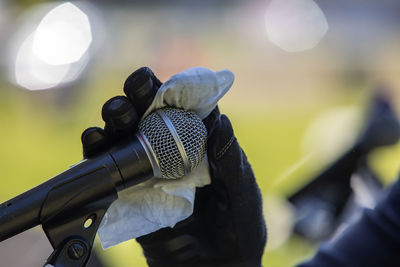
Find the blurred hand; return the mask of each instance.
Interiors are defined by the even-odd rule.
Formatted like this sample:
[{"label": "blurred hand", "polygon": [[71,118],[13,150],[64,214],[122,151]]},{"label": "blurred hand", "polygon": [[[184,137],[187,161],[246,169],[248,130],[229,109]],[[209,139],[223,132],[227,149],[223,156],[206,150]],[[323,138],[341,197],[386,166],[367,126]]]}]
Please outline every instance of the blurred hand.
[{"label": "blurred hand", "polygon": [[[164,228],[149,234],[136,239],[142,247],[149,266],[153,267],[168,266],[261,266],[261,260],[267,237],[266,228],[262,212],[262,201],[260,192],[250,165],[235,137],[229,119],[215,108],[207,118],[203,120],[208,130],[208,139],[207,150],[212,183],[202,188],[197,188],[193,215],[185,220],[178,223],[172,228]],[[119,96],[112,98],[105,103],[102,110],[102,116],[105,123],[104,129],[93,127],[86,129],[82,135],[82,140],[84,157],[91,157],[111,147],[116,142],[125,136],[136,132],[139,120],[148,108],[162,83],[158,80],[149,68],[140,68],[128,77],[124,86],[125,96]]]},{"label": "blurred hand", "polygon": [[370,102],[366,121],[362,132],[357,141],[357,145],[359,145],[361,149],[367,153],[374,149],[379,147],[393,145],[399,141],[400,137],[400,123],[396,113],[392,105],[390,95],[384,92],[385,87],[380,86]]}]

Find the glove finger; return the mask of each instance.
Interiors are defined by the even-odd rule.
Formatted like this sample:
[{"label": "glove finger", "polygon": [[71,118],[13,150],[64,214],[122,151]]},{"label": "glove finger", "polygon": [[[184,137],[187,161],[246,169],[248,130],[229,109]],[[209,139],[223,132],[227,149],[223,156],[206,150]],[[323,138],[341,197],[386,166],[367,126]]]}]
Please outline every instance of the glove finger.
[{"label": "glove finger", "polygon": [[82,132],[81,139],[83,150],[83,154],[84,158],[88,158],[108,148],[110,145],[109,139],[106,134],[104,130],[98,127],[89,127],[91,128],[87,128],[83,133]]},{"label": "glove finger", "polygon": [[[82,141],[84,157],[89,157],[109,147],[118,139],[134,132],[135,132],[140,119],[152,101],[158,89],[162,83],[157,79],[149,68],[145,67],[137,70],[129,76],[124,85],[124,91],[128,97],[122,96],[118,96],[110,99],[103,105],[102,112],[102,116],[105,123],[104,130],[97,127],[93,127],[89,128],[82,133],[81,140]],[[136,105],[140,112],[139,116],[135,107]]]},{"label": "glove finger", "polygon": [[159,88],[162,84],[157,77],[156,77],[149,67],[142,67],[134,72],[129,76],[125,82],[124,87],[124,91],[127,96],[132,103],[136,110],[140,119],[151,104]]},{"label": "glove finger", "polygon": [[[266,229],[262,211],[262,197],[254,175],[246,156],[236,140],[230,121],[225,115],[221,115],[218,122],[217,126],[210,137],[208,143],[208,155],[212,180],[212,186],[215,191],[217,199],[218,207],[222,212],[217,212],[217,216],[216,220],[227,220],[221,225],[231,225],[228,231],[232,231],[232,235],[236,236],[237,242],[241,248],[242,258],[253,259],[261,258],[266,241]],[[219,216],[224,213],[229,215]],[[248,221],[251,217],[251,222]]]},{"label": "glove finger", "polygon": [[207,130],[208,136],[209,137],[211,136],[214,129],[218,121],[220,116],[220,112],[218,106],[216,106],[212,111],[203,121],[204,124]]},{"label": "glove finger", "polygon": [[123,96],[117,96],[110,99],[103,105],[102,112],[102,117],[105,122],[105,126],[104,131],[113,139],[117,139],[127,135],[135,132],[139,122],[139,118],[134,107],[127,97]]}]

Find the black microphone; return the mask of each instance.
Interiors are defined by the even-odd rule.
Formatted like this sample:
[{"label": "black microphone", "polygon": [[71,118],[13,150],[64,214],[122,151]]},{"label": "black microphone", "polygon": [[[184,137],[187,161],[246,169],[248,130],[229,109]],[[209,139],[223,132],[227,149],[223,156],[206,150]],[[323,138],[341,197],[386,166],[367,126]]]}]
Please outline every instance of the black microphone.
[{"label": "black microphone", "polygon": [[107,151],[94,158],[87,159],[73,166],[69,169],[34,188],[10,200],[0,204],[0,242],[37,225],[46,223],[61,213],[74,212],[74,208],[79,207],[103,198],[108,193],[110,182],[114,191],[119,191],[142,182],[154,176],[159,178],[174,179],[183,177],[199,165],[204,157],[206,145],[207,131],[201,119],[195,113],[173,108],[163,108],[155,111],[141,121],[137,134],[117,144]]}]

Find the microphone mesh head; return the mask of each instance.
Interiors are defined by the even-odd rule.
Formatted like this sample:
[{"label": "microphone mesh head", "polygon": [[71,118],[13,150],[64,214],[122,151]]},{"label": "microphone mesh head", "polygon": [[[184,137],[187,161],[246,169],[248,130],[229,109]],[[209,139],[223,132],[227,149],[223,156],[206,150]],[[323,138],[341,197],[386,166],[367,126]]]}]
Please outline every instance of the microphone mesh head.
[{"label": "microphone mesh head", "polygon": [[145,118],[139,125],[139,133],[146,138],[151,148],[153,156],[156,160],[158,166],[152,166],[158,168],[161,174],[161,178],[173,179],[180,178],[197,167],[201,162],[204,157],[206,147],[207,131],[201,119],[195,113],[174,108],[163,108],[152,113]]}]

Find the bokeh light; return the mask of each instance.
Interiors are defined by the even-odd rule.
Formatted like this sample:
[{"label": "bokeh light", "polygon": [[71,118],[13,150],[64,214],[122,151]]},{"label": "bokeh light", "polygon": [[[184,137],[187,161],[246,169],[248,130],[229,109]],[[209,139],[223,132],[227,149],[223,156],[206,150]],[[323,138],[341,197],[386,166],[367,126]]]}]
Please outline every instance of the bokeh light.
[{"label": "bokeh light", "polygon": [[[12,65],[13,66],[14,82],[23,87],[30,90],[38,90],[56,88],[60,85],[73,81],[78,78],[80,74],[87,64],[89,59],[88,53],[92,40],[91,26],[88,17],[81,9],[69,2],[58,5],[50,10],[43,18],[36,28],[34,28],[20,44]],[[35,11],[40,13],[43,7],[38,6]]]},{"label": "bokeh light", "polygon": [[306,130],[303,138],[302,149],[305,156],[311,153],[314,164],[321,166],[323,166],[336,158],[355,142],[358,132],[360,131],[363,114],[361,110],[353,107],[335,107],[322,112],[312,121]]},{"label": "bokeh light", "polygon": [[33,51],[36,57],[48,64],[53,65],[61,65],[76,62],[81,58],[88,48],[92,41],[92,36],[91,27],[87,15],[81,11],[78,7],[69,2],[67,2],[58,6],[50,11],[43,19],[35,31],[33,45]]},{"label": "bokeh light", "polygon": [[277,249],[285,243],[290,238],[291,232],[293,228],[293,224],[295,216],[293,207],[283,198],[275,195],[268,195],[263,198],[263,210],[264,214],[268,219],[267,223],[268,225],[268,246],[269,250],[273,250]]},{"label": "bokeh light", "polygon": [[311,49],[315,47],[325,35],[328,29],[328,24],[324,14],[315,2],[311,0],[272,0],[268,6],[265,16],[265,21],[267,34],[270,41],[282,49],[288,52],[297,52]]},{"label": "bokeh light", "polygon": [[23,87],[31,90],[35,90],[46,89],[54,87],[61,83],[68,72],[70,66],[69,64],[56,66],[47,64],[36,57],[33,51],[33,45],[34,33],[29,35],[26,39],[21,45],[18,52],[15,63],[15,79],[18,84]]}]

